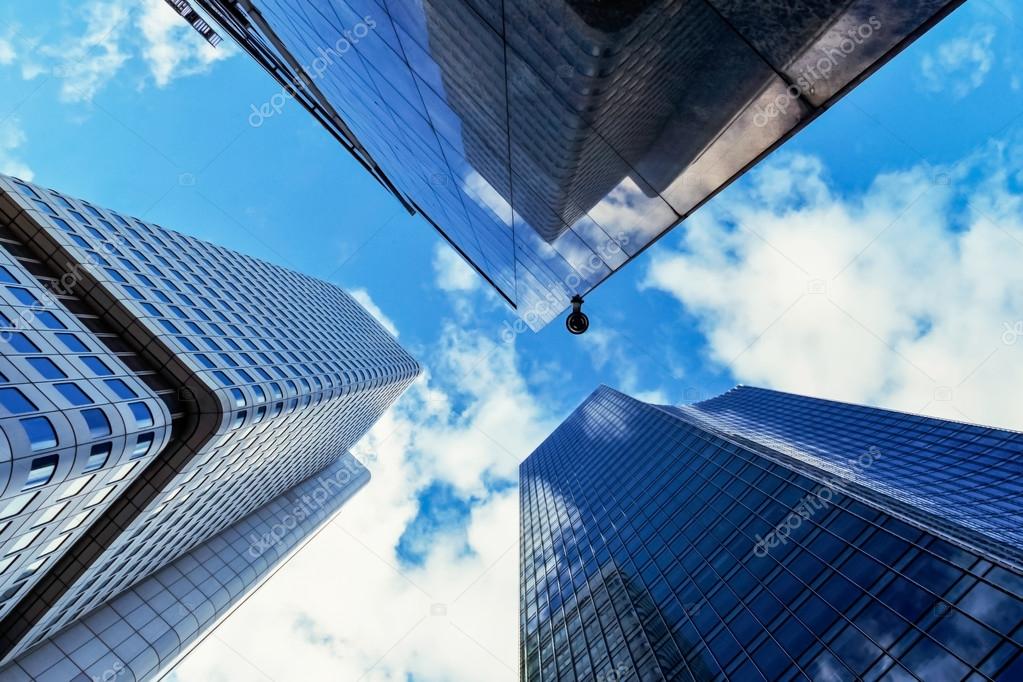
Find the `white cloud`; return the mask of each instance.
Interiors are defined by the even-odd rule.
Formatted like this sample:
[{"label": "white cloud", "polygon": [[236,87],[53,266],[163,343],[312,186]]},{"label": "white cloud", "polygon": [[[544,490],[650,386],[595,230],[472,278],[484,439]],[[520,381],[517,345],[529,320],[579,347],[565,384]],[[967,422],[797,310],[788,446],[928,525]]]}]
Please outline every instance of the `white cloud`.
[{"label": "white cloud", "polygon": [[365,289],[360,288],[356,289],[348,290],[348,293],[380,323],[392,336],[397,337],[399,334],[397,327],[393,322],[379,307],[373,300],[370,295]]},{"label": "white cloud", "polygon": [[12,28],[9,28],[5,35],[0,36],[0,65],[8,65],[14,62],[16,55],[13,42],[13,38],[14,32]]},{"label": "white cloud", "polygon": [[20,160],[17,155],[18,149],[24,144],[26,137],[17,118],[10,117],[0,123],[0,173],[16,176],[26,180],[32,180],[34,174],[27,164]]},{"label": "white cloud", "polygon": [[982,85],[991,69],[995,60],[992,44],[996,34],[995,27],[987,25],[976,25],[963,34],[939,45],[935,50],[924,55],[921,60],[921,70],[925,89],[934,92],[948,91],[957,99],[961,99]]},{"label": "white cloud", "polygon": [[432,262],[436,277],[436,286],[442,290],[450,292],[466,292],[476,290],[479,286],[480,277],[461,257],[453,248],[444,243],[438,243],[435,248]]},{"label": "white cloud", "polygon": [[18,64],[23,78],[32,79],[41,75],[51,75],[60,82],[60,100],[71,103],[88,103],[112,81],[126,72],[136,60],[145,63],[144,83],[150,80],[158,87],[165,87],[175,79],[208,71],[216,63],[238,52],[231,43],[224,42],[214,49],[162,0],[100,0],[92,2],[67,5],[69,13],[59,25],[64,32],[60,35],[14,35],[13,30],[0,39],[0,64]]},{"label": "white cloud", "polygon": [[729,367],[738,381],[961,420],[1021,427],[1017,388],[1023,380],[1023,342],[1007,332],[1023,325],[1023,202],[1018,171],[1023,144],[994,142],[951,168],[917,167],[881,175],[860,195],[840,196],[830,190],[822,163],[811,157],[787,155],[762,167],[684,224],[679,250],[663,250],[652,259],[644,285],[673,294],[701,322],[711,360]]},{"label": "white cloud", "polygon": [[121,45],[122,34],[129,28],[129,12],[123,0],[114,1],[89,3],[81,6],[84,29],[81,33],[57,44],[44,46],[41,53],[52,60],[51,72],[61,80],[60,98],[68,102],[81,102],[90,101],[100,89],[115,76],[129,59],[129,55]]},{"label": "white cloud", "polygon": [[137,22],[144,40],[142,54],[149,65],[151,74],[158,87],[164,87],[176,78],[205,73],[217,62],[232,56],[236,51],[233,44],[225,41],[215,48],[209,44],[188,24],[168,7],[164,0],[145,0]]},{"label": "white cloud", "polygon": [[[377,681],[438,680],[450,681],[515,680],[518,661],[518,508],[516,479],[518,463],[561,421],[529,391],[517,367],[514,345],[495,343],[447,323],[432,363],[436,374],[422,377],[354,451],[372,469],[372,481],[345,506],[335,521],[175,670],[178,681],[253,679],[261,673],[278,682],[330,679]],[[418,494],[439,481],[462,499],[475,501],[464,526],[445,527],[427,538],[423,565],[401,568],[395,545],[418,513]]]}]

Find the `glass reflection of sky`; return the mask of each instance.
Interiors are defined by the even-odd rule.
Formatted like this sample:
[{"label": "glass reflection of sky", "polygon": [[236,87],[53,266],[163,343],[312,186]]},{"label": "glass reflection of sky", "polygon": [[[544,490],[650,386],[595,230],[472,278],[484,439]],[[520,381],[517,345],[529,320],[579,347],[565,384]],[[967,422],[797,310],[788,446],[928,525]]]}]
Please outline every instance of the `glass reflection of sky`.
[{"label": "glass reflection of sky", "polygon": [[[591,3],[580,0],[265,0],[256,3],[272,31],[322,94],[318,104],[336,111],[402,195],[442,231],[515,307],[534,330],[558,316],[574,293],[585,294],[757,160],[834,101],[852,82],[903,48],[907,39],[960,3],[944,1],[793,0],[785,3],[737,3],[724,0],[681,0],[674,2]],[[218,1],[202,3],[229,14]]]}]

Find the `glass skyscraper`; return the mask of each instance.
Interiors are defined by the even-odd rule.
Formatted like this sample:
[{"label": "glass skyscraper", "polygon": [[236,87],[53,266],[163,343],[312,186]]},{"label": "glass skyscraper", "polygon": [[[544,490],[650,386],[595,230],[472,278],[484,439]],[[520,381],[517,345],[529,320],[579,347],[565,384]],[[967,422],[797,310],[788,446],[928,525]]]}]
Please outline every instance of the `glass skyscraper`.
[{"label": "glass skyscraper", "polygon": [[163,668],[318,527],[368,479],[368,472],[346,452],[418,375],[419,365],[369,313],[338,287],[42,187],[0,175],[0,680],[111,679],[110,671],[142,681]]},{"label": "glass skyscraper", "polygon": [[283,86],[245,114],[258,127],[295,99],[412,212],[420,212],[535,330],[565,310],[574,294],[584,295],[835,102],[956,7],[963,0],[805,0],[750,2],[727,0],[635,0],[631,2],[571,0],[197,0],[203,9]]},{"label": "glass skyscraper", "polygon": [[923,680],[1022,680],[1023,666],[1023,434],[741,386],[718,397],[683,407],[649,405],[601,386],[521,466],[521,679],[527,682],[601,680]]}]

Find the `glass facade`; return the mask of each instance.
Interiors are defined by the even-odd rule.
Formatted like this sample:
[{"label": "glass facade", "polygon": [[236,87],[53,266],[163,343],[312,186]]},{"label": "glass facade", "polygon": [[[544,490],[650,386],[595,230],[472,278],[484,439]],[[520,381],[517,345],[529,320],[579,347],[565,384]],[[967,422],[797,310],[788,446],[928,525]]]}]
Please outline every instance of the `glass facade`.
[{"label": "glass facade", "polygon": [[958,5],[962,1],[787,0],[783,2],[740,3],[727,0],[670,0],[599,3],[574,0],[262,0],[250,3],[199,0],[201,6],[288,89],[253,107],[248,122],[259,127],[293,95],[412,210],[419,210],[508,301],[531,327],[537,330],[566,308],[573,294],[585,294]]},{"label": "glass facade", "polygon": [[932,476],[917,469],[934,454],[947,467],[969,472],[972,464],[989,467],[985,494],[1018,515],[1023,502],[1012,493],[1023,435],[743,387],[712,400],[681,408],[647,405],[603,386],[587,399],[521,466],[521,679],[530,682],[553,680],[1005,680],[1023,680],[1023,578],[1013,538],[1002,533],[1013,521],[982,527],[947,503],[912,515],[911,504],[894,493],[913,492],[915,501],[945,496],[945,487],[931,489]]},{"label": "glass facade", "polygon": [[0,664],[7,663],[106,605],[134,585],[338,461],[418,375],[419,365],[369,313],[339,287],[17,179],[0,176],[0,423]]}]

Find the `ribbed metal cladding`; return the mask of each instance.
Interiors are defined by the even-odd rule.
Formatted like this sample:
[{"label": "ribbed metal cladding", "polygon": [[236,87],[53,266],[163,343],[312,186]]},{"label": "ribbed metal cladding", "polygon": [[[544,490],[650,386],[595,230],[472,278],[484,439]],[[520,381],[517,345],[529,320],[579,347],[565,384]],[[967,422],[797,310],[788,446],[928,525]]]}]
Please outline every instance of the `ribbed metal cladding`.
[{"label": "ribbed metal cladding", "polygon": [[[21,260],[7,258],[17,282],[0,282],[0,295],[17,304],[21,291],[44,275],[73,287],[74,297],[48,297],[45,306],[26,305],[24,334],[35,339],[30,346],[10,347],[10,363],[23,369],[21,386],[47,391],[55,397],[46,418],[81,421],[74,439],[59,432],[56,447],[14,448],[0,510],[13,509],[10,522],[0,521],[0,552],[36,566],[31,575],[0,570],[5,598],[0,600],[0,642],[5,660],[26,650],[341,457],[418,375],[418,364],[374,318],[338,287],[29,183],[0,176],[0,201],[15,240],[0,243],[36,256],[22,260],[40,273],[30,276]],[[63,381],[29,371],[47,359],[62,368],[89,405],[60,402]],[[90,431],[84,412],[111,402],[120,422],[108,434]],[[28,437],[21,419],[34,418],[34,411],[0,423],[7,440]],[[126,387],[108,382],[123,376],[139,395],[118,408],[109,391]],[[94,447],[121,443],[104,468],[92,469]],[[65,330],[48,330],[51,308],[76,335],[69,347]],[[32,486],[43,470],[36,465],[54,460],[59,464],[48,481]],[[33,496],[28,504],[12,507],[27,485]],[[53,535],[66,537],[58,548],[42,541]],[[149,415],[136,406],[148,395]]]}]

